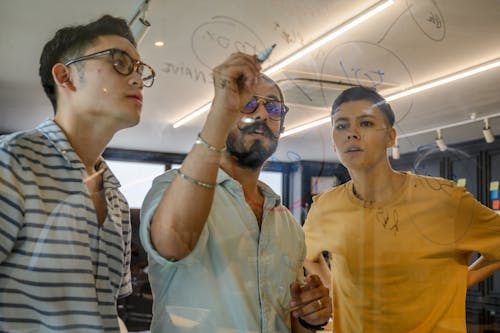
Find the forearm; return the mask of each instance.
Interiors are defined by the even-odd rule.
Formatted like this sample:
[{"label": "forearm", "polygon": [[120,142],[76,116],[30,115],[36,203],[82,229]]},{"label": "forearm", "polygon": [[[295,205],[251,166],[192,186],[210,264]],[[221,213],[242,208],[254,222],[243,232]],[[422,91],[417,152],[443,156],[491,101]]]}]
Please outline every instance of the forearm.
[{"label": "forearm", "polygon": [[475,262],[470,265],[468,269],[467,286],[468,288],[474,285],[487,278],[493,274],[500,269],[500,261],[490,261],[486,260],[482,255]]},{"label": "forearm", "polygon": [[[151,239],[157,251],[164,257],[178,260],[188,255],[196,246],[209,214],[212,206],[215,188],[208,188],[183,179],[178,175],[174,179],[165,193],[156,210],[151,222]],[[184,175],[201,183],[215,185],[222,153],[210,150],[202,144],[195,144],[183,162],[181,171]],[[207,122],[201,134],[202,138],[212,146],[219,148],[224,147],[224,136],[228,136],[223,129],[217,128],[217,124],[213,124],[214,119],[207,119]]]},{"label": "forearm", "polygon": [[302,326],[298,320],[298,318],[296,318],[291,315],[291,332],[294,333],[311,333],[312,331],[307,329]]},{"label": "forearm", "polygon": [[[211,209],[214,196],[218,170],[224,153],[220,151],[225,145],[229,133],[240,116],[241,104],[242,100],[248,100],[245,96],[252,94],[247,90],[254,87],[260,71],[260,65],[255,57],[239,53],[234,53],[228,59],[213,70],[214,98],[204,126],[201,135],[202,140],[194,146],[184,161],[179,174],[174,179],[164,194],[151,220],[151,239],[156,249],[162,256],[172,259],[181,259],[189,254],[196,246]],[[246,78],[245,85],[239,88],[237,80],[241,77]]]}]

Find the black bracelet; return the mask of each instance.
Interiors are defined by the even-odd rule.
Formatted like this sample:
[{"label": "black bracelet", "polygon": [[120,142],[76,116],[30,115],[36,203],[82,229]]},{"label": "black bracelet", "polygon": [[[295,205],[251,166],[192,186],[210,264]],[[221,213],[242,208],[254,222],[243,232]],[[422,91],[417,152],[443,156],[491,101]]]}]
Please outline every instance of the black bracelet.
[{"label": "black bracelet", "polygon": [[327,325],[329,321],[328,320],[324,323],[319,325],[313,325],[307,322],[301,318],[299,317],[298,319],[300,324],[305,328],[312,331],[321,330]]}]

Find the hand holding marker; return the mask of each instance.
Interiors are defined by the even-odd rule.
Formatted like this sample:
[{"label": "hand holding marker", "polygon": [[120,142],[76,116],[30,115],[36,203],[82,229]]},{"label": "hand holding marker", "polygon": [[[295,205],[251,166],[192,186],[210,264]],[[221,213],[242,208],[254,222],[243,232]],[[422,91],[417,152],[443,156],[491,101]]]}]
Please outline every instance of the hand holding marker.
[{"label": "hand holding marker", "polygon": [[[258,62],[262,64],[265,60],[267,60],[276,46],[276,43],[271,46],[265,49],[259,53],[256,57]],[[255,122],[256,121],[252,118],[248,117],[244,117],[242,120],[243,123],[247,124],[251,124]]]}]

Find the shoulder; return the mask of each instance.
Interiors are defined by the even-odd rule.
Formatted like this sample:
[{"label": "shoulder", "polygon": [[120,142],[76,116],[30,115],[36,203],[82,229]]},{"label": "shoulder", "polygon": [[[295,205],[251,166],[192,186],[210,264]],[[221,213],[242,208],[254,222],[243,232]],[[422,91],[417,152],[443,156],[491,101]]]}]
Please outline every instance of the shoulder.
[{"label": "shoulder", "polygon": [[275,214],[279,215],[281,220],[290,225],[291,225],[298,230],[302,230],[300,224],[297,219],[296,219],[288,208],[281,204],[280,204],[275,207],[274,208]]},{"label": "shoulder", "polygon": [[407,182],[407,192],[412,203],[424,203],[436,206],[440,206],[444,209],[446,207],[452,208],[459,204],[463,198],[471,195],[465,188],[457,185],[454,181],[438,177],[434,177],[417,175],[409,175],[409,182]]},{"label": "shoulder", "polygon": [[466,190],[462,187],[459,187],[454,181],[439,177],[435,177],[418,175],[410,174],[412,175],[408,175],[409,179],[408,186],[414,188],[420,188],[425,191],[433,191],[449,193],[454,192],[463,192]]},{"label": "shoulder", "polygon": [[27,144],[31,146],[31,145],[39,143],[40,144],[45,143],[44,137],[36,127],[35,129],[26,130],[0,136],[0,147],[3,149],[9,150],[11,151],[22,150],[22,146]]},{"label": "shoulder", "polygon": [[6,135],[0,136],[0,161],[3,166],[2,170],[6,170],[7,167],[17,169],[17,173],[23,169],[15,166],[25,166],[31,164],[27,156],[31,156],[35,154],[40,154],[40,151],[47,149],[48,144],[43,135],[36,129],[32,129],[30,130],[17,132]]}]

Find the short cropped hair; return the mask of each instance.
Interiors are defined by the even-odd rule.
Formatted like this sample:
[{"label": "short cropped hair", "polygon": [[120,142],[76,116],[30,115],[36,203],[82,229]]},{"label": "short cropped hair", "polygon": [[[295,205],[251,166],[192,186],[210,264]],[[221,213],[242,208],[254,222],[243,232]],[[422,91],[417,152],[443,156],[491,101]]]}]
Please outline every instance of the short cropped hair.
[{"label": "short cropped hair", "polygon": [[98,37],[106,35],[115,35],[126,38],[136,47],[136,43],[134,37],[127,23],[124,19],[114,17],[109,15],[105,15],[97,20],[85,25],[74,26],[70,26],[62,28],[55,33],[54,37],[45,44],[40,59],[39,73],[44,90],[53,105],[54,113],[57,111],[57,103],[56,88],[52,73],[53,66],[57,63],[64,63],[72,58],[82,55],[86,49],[90,47]]},{"label": "short cropped hair", "polygon": [[395,124],[395,116],[393,111],[391,107],[383,97],[378,93],[374,89],[363,86],[354,86],[343,91],[335,100],[332,106],[331,116],[333,117],[339,110],[340,105],[344,103],[362,100],[366,100],[372,102],[378,109],[382,111],[391,127]]}]

